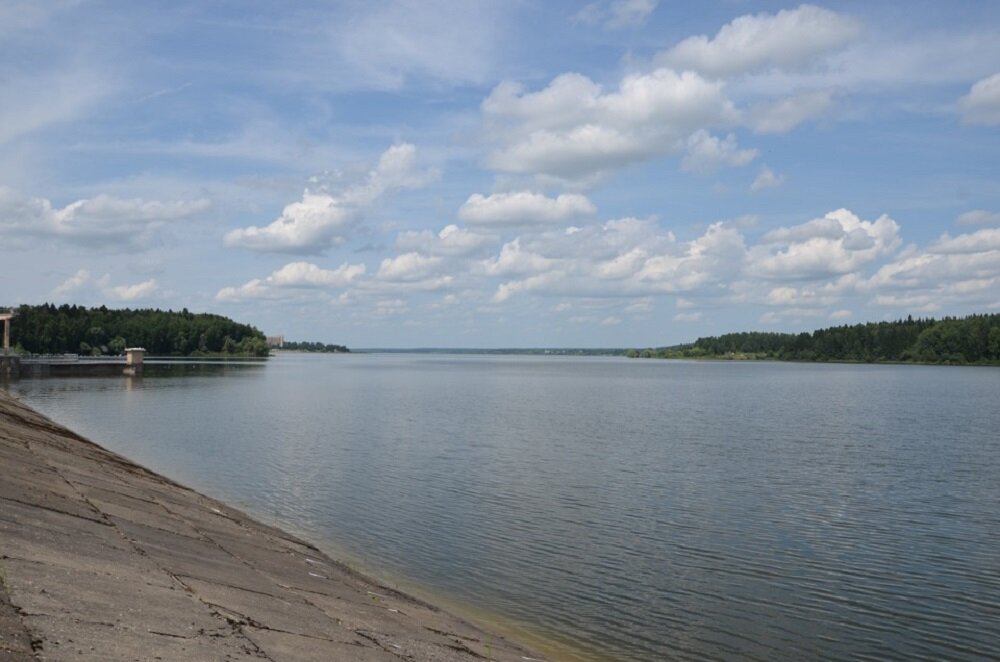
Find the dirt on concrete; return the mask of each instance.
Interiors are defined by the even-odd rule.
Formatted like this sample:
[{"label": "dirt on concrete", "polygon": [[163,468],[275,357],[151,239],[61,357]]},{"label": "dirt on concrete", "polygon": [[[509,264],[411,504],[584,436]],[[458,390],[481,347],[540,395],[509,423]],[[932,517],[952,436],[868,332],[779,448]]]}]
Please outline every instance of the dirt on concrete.
[{"label": "dirt on concrete", "polygon": [[275,661],[348,660],[380,662],[493,660],[507,662],[543,659],[540,655],[419,600],[404,595],[329,558],[311,544],[147,470],[49,420],[0,389],[0,662],[28,660],[75,660],[101,662],[120,660],[223,660],[254,659]]}]

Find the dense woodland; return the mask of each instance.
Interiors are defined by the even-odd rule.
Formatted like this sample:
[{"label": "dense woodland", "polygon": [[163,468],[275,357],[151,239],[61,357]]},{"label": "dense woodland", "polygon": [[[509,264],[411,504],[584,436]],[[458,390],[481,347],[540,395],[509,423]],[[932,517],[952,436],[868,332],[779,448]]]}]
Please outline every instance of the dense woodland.
[{"label": "dense woodland", "polygon": [[22,305],[16,309],[17,314],[11,324],[11,341],[14,348],[21,353],[45,354],[76,353],[83,355],[113,355],[122,353],[125,347],[142,346],[152,355],[194,356],[219,354],[253,356],[268,356],[268,348],[263,333],[252,326],[238,323],[223,316],[190,312],[186,309],[176,312],[151,309],[128,309],[88,308],[80,306],[43,304],[35,306]]},{"label": "dense woodland", "polygon": [[966,364],[1000,364],[1000,313],[957,318],[947,317],[940,320],[908,318],[904,320],[835,327],[796,334],[765,332],[745,332],[700,338],[691,345],[641,350],[629,350],[628,355],[634,357],[764,359],[803,361],[896,362]]}]

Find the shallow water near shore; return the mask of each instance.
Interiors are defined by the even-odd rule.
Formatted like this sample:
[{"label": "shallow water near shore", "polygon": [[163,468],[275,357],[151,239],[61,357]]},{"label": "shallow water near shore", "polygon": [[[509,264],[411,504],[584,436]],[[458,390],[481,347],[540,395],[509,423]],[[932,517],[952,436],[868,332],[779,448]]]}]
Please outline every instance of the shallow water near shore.
[{"label": "shallow water near shore", "polygon": [[937,367],[657,361],[564,357],[284,354],[257,365],[147,367],[145,377],[22,380],[7,387],[35,408],[109,448],[202,491],[332,545],[359,563],[505,622],[594,659],[915,659],[975,659],[997,655],[1000,617],[1000,370]]}]

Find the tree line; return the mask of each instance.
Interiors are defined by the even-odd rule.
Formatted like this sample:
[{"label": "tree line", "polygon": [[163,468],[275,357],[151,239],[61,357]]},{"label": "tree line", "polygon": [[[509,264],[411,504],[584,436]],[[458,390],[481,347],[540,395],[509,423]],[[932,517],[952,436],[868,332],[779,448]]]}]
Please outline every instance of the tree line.
[{"label": "tree line", "polygon": [[630,357],[764,359],[803,361],[894,362],[964,364],[1000,364],[1000,314],[982,314],[963,317],[927,318],[915,319],[911,316],[903,320],[832,327],[798,334],[766,332],[741,332],[701,338],[689,345],[628,351]]},{"label": "tree line", "polygon": [[16,351],[22,353],[45,354],[76,353],[84,355],[120,355],[126,347],[143,347],[152,355],[192,356],[224,354],[263,357],[269,354],[264,334],[253,326],[236,322],[220,315],[189,312],[186,308],[180,311],[149,309],[128,309],[88,308],[84,306],[43,304],[18,306],[11,327],[11,342]]},{"label": "tree line", "polygon": [[284,341],[280,349],[294,351],[332,353],[347,353],[351,350],[344,345],[332,344],[325,344],[321,342],[295,341]]}]

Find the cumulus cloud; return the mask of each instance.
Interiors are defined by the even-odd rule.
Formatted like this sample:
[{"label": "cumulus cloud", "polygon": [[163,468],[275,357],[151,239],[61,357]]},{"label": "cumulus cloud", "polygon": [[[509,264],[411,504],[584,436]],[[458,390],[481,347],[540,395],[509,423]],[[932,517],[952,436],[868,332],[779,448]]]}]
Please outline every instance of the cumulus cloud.
[{"label": "cumulus cloud", "polygon": [[304,262],[292,262],[282,267],[263,279],[253,279],[240,286],[222,288],[216,295],[216,301],[236,301],[252,299],[278,299],[286,297],[289,291],[297,290],[330,289],[346,287],[353,283],[365,273],[366,265],[345,263],[333,270],[324,269],[312,263]]},{"label": "cumulus cloud", "polygon": [[703,235],[674,251],[649,257],[635,276],[639,282],[650,285],[655,292],[682,292],[715,288],[725,288],[729,281],[739,273],[745,259],[746,249],[742,235],[735,229],[720,223],[710,225]]},{"label": "cumulus cloud", "polygon": [[799,287],[781,286],[772,288],[765,297],[765,303],[772,306],[787,306],[806,307],[827,306],[839,300],[840,292],[836,286],[831,286],[829,283],[819,287]]},{"label": "cumulus cloud", "polygon": [[382,196],[392,190],[422,187],[436,176],[436,172],[419,169],[416,160],[416,148],[410,144],[399,144],[391,147],[382,154],[376,167],[369,172],[363,182],[339,191],[329,191],[324,185],[304,192],[302,200],[287,205],[279,218],[265,227],[252,226],[232,230],[224,236],[225,246],[261,251],[309,255],[318,254],[344,241],[350,232],[364,217],[364,212]]},{"label": "cumulus cloud", "polygon": [[103,194],[71,203],[62,208],[54,207],[48,199],[23,196],[9,189],[0,187],[0,226],[8,236],[15,239],[26,236],[59,240],[63,242],[105,251],[125,249],[147,249],[157,237],[157,231],[168,223],[192,217],[202,213],[211,206],[207,200],[167,202],[117,198]]},{"label": "cumulus cloud", "polygon": [[729,134],[723,141],[704,130],[698,130],[688,138],[686,147],[687,151],[681,163],[682,169],[689,172],[706,173],[712,173],[723,167],[741,167],[750,163],[759,154],[756,149],[739,150],[734,134]]},{"label": "cumulus cloud", "polygon": [[966,212],[956,218],[956,223],[963,225],[1000,225],[1000,212],[995,212],[980,209]]},{"label": "cumulus cloud", "polygon": [[774,188],[782,186],[785,181],[784,175],[776,175],[770,168],[765,166],[758,174],[750,186],[751,192],[756,192],[770,188]]},{"label": "cumulus cloud", "polygon": [[396,248],[401,252],[414,252],[440,256],[467,256],[478,252],[485,248],[498,242],[498,236],[491,234],[479,233],[462,228],[454,224],[448,224],[438,234],[428,230],[422,231],[406,231],[399,234],[396,241]]},{"label": "cumulus cloud", "polygon": [[51,295],[55,298],[60,299],[64,296],[78,291],[86,285],[90,280],[90,273],[84,269],[80,269],[72,276],[52,290]]},{"label": "cumulus cloud", "polygon": [[530,274],[550,269],[556,264],[556,260],[542,255],[531,250],[524,250],[521,245],[521,238],[519,237],[503,245],[500,252],[496,257],[484,261],[480,264],[484,272],[491,275],[506,276]]},{"label": "cumulus cloud", "polygon": [[963,121],[969,124],[975,124],[991,126],[1000,124],[1000,72],[973,84],[968,94],[960,98],[958,104],[962,115]]},{"label": "cumulus cloud", "polygon": [[774,14],[745,15],[737,18],[721,28],[714,38],[703,35],[690,37],[658,56],[658,62],[680,70],[692,70],[711,77],[725,77],[762,69],[799,69],[810,64],[819,56],[840,48],[860,34],[860,25],[854,19],[820,7],[804,4],[795,9],[782,10]]},{"label": "cumulus cloud", "polygon": [[776,101],[758,104],[749,109],[746,120],[748,125],[758,134],[777,134],[786,133],[808,120],[816,118],[828,113],[833,106],[833,93],[829,90],[818,90],[780,99]]},{"label": "cumulus cloud", "polygon": [[304,262],[294,262],[285,265],[268,277],[272,285],[279,287],[342,287],[348,285],[365,273],[366,269],[363,264],[351,264],[345,263],[333,270],[321,268],[312,263]]},{"label": "cumulus cloud", "polygon": [[647,73],[624,77],[616,91],[604,93],[602,87],[580,74],[562,74],[541,91],[529,92],[520,84],[509,82],[498,85],[482,105],[488,129],[499,146],[488,155],[487,165],[502,172],[546,175],[567,180],[582,180],[599,176],[610,169],[681,151],[689,134],[703,127],[736,125],[739,113],[723,93],[721,83],[706,80],[694,72],[677,73],[667,67]]},{"label": "cumulus cloud", "polygon": [[645,24],[648,19],[658,6],[658,0],[612,0],[593,2],[587,4],[572,17],[573,22],[589,25],[598,25],[610,30],[639,27]]},{"label": "cumulus cloud", "polygon": [[159,289],[159,285],[155,279],[150,279],[139,283],[112,287],[108,292],[116,299],[123,301],[133,301],[147,298]]},{"label": "cumulus cloud", "polygon": [[542,194],[525,191],[493,194],[487,197],[477,193],[470,196],[458,212],[459,217],[467,223],[487,226],[517,226],[558,223],[591,216],[596,213],[596,208],[585,196],[578,194],[562,194],[555,198],[549,198]]},{"label": "cumulus cloud", "polygon": [[289,204],[283,210],[281,216],[270,224],[263,227],[253,226],[232,230],[225,235],[224,242],[227,247],[239,247],[253,250],[310,254],[320,253],[332,246],[343,242],[349,229],[361,220],[360,210],[346,205],[340,200],[328,194],[315,194],[305,191],[301,201]]},{"label": "cumulus cloud", "polygon": [[149,279],[140,283],[117,285],[111,285],[111,274],[105,274],[95,279],[87,269],[79,269],[75,274],[67,279],[51,291],[50,295],[57,300],[61,300],[71,295],[75,297],[84,296],[90,298],[98,295],[107,300],[127,302],[148,299],[161,289],[156,279]]},{"label": "cumulus cloud", "polygon": [[749,272],[757,277],[788,279],[823,279],[852,272],[895,250],[901,242],[898,223],[884,215],[875,221],[863,221],[845,208],[828,213],[823,217],[796,226],[777,229],[766,234],[750,252]]},{"label": "cumulus cloud", "polygon": [[422,281],[434,275],[443,263],[442,257],[427,256],[414,252],[410,252],[391,258],[384,258],[376,275],[381,280],[395,282],[411,282]]},{"label": "cumulus cloud", "polygon": [[481,264],[484,273],[510,278],[499,285],[494,296],[494,302],[502,302],[524,293],[599,297],[614,296],[637,296],[698,291],[707,294],[724,290],[727,282],[739,272],[746,250],[739,232],[720,223],[712,225],[703,235],[689,242],[680,242],[651,222],[634,219],[620,219],[597,226],[587,226],[575,232],[546,232],[531,236],[521,236],[505,245],[498,256]]},{"label": "cumulus cloud", "polygon": [[1000,250],[1000,228],[987,228],[972,233],[953,236],[945,234],[927,248],[928,252],[933,254],[978,253],[989,251]]},{"label": "cumulus cloud", "polygon": [[996,303],[996,292],[1000,290],[1000,230],[989,228],[965,235],[951,236],[945,235],[925,249],[914,249],[881,266],[871,277],[858,283],[858,290],[872,295],[872,304],[884,307],[906,308],[922,311],[934,311],[944,306],[959,303],[980,307],[988,307]]}]

